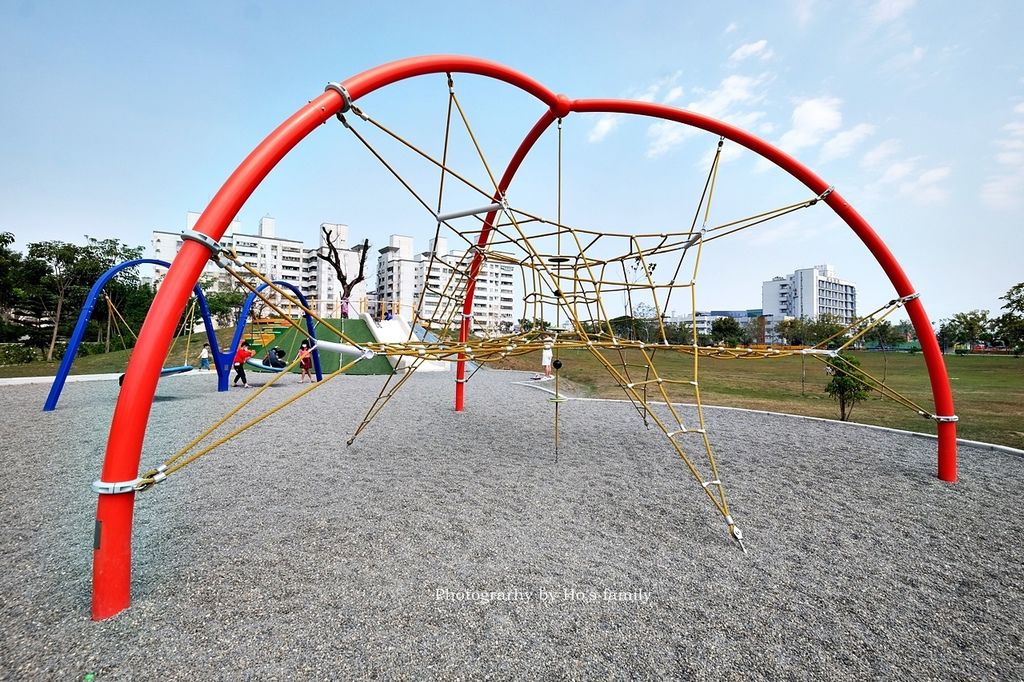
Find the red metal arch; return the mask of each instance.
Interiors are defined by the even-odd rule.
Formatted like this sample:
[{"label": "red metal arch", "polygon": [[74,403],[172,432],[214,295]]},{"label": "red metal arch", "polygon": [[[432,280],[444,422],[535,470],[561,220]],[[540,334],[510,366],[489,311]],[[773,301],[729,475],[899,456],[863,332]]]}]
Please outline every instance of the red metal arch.
[{"label": "red metal arch", "polygon": [[[694,113],[649,103],[612,100],[572,100],[558,95],[532,79],[502,65],[472,57],[439,55],[406,59],[379,66],[351,78],[343,84],[353,101],[389,84],[420,75],[449,72],[470,73],[498,79],[532,94],[549,107],[517,149],[498,185],[503,193],[538,138],[552,122],[573,112],[616,112],[651,116],[692,125],[726,137],[753,150],[783,168],[819,195],[828,185],[800,163],[773,146],[737,128]],[[105,481],[127,481],[137,478],[145,430],[162,363],[173,337],[174,326],[210,254],[206,247],[194,241],[186,241],[169,269],[139,335],[114,412],[101,477]],[[256,147],[221,187],[196,224],[195,230],[218,241],[247,199],[275,165],[303,138],[346,106],[341,93],[330,88],[286,120]],[[130,601],[131,539],[134,493],[101,494],[98,499],[93,570],[93,619],[105,619],[128,607]],[[921,343],[930,376],[937,415],[953,415],[952,397],[942,356],[920,299],[913,299],[906,306]],[[825,200],[873,252],[901,297],[915,292],[891,253],[869,224],[835,191]],[[953,422],[939,422],[939,478],[956,481],[956,430]],[[463,382],[456,383],[461,405]],[[467,308],[472,300],[472,289],[467,294]],[[459,379],[465,370],[460,362]]]}]

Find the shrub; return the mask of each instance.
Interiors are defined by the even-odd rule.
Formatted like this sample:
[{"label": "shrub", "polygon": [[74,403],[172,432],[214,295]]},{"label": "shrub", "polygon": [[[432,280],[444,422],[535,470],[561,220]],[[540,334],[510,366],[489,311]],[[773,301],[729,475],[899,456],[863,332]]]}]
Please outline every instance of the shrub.
[{"label": "shrub", "polygon": [[0,366],[8,365],[25,364],[32,362],[37,359],[37,354],[36,349],[15,343],[4,343],[0,345]]},{"label": "shrub", "polygon": [[78,352],[78,357],[83,357],[91,355],[101,354],[105,352],[106,346],[105,342],[82,342],[79,347]]}]

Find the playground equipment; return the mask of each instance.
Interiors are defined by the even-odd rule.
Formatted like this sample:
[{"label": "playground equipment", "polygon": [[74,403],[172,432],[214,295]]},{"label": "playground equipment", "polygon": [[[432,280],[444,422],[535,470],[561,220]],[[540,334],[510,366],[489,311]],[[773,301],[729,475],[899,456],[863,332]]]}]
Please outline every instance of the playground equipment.
[{"label": "playground equipment", "polygon": [[[91,288],[86,298],[43,408],[44,411],[51,411],[55,409],[91,317],[96,303],[105,286],[119,273],[125,269],[145,264],[152,264],[170,268],[170,263],[157,259],[136,259],[115,265],[100,276]],[[192,290],[203,319],[218,372],[226,386],[227,372],[230,368],[230,357],[226,358],[226,364],[221,358],[204,294],[197,282]],[[193,369],[187,363],[173,367],[162,367],[162,358],[160,376],[166,376],[187,371]],[[178,316],[171,322],[175,324],[180,316],[180,311]]]},{"label": "playground equipment", "polygon": [[[252,282],[270,283],[217,242],[256,186],[296,144],[335,115],[425,209],[439,236],[443,228],[467,245],[466,258],[445,264],[448,281],[422,287],[438,299],[429,319],[413,320],[433,333],[432,340],[414,338],[393,342],[356,343],[335,329],[341,343],[318,342],[317,348],[355,356],[338,371],[380,354],[411,359],[408,370],[391,386],[391,376],[353,435],[357,436],[423,361],[456,360],[455,408],[464,409],[468,363],[482,364],[551,347],[557,364],[560,352],[575,349],[592,354],[621,387],[645,423],[655,423],[725,522],[729,536],[743,547],[742,533],[731,515],[701,408],[698,371],[699,358],[770,358],[798,352],[822,360],[831,358],[896,309],[905,307],[918,334],[930,376],[935,408],[932,412],[883,387],[887,394],[937,423],[940,479],[956,479],[956,419],[943,360],[920,298],[892,254],[867,222],[826,182],[779,149],[731,125],[691,112],[651,102],[603,99],[570,99],[505,66],[465,56],[430,56],[389,63],[328,87],[262,141],[219,190],[182,246],[159,291],[141,333],[112,422],[101,479],[94,486],[99,495],[94,558],[93,618],[106,618],[129,606],[131,521],[135,492],[151,488],[216,446],[198,446],[212,428],[156,468],[139,475],[142,443],[159,369],[179,314],[206,261],[213,259],[268,305],[275,306]],[[702,249],[715,240],[813,206],[827,206],[847,224],[873,254],[893,284],[897,297],[831,340],[831,344],[798,351],[709,348],[697,344],[696,326],[684,341],[671,341],[663,317],[674,294],[690,301],[693,310]],[[557,215],[548,219],[514,204],[512,181],[541,136],[556,124],[560,144],[563,118],[588,113],[644,116],[709,132],[719,139],[693,222],[682,228],[635,233],[569,226],[561,217],[561,147],[559,143]],[[453,74],[473,74],[502,81],[538,99],[545,108],[499,175],[492,174],[456,94]],[[709,221],[722,148],[727,139],[758,154],[803,184],[811,193],[796,202],[716,224]],[[448,122],[439,160],[396,135],[355,104],[364,96],[399,81],[429,74],[447,74]],[[486,259],[519,269],[523,284],[522,318],[542,322],[501,336],[472,335],[476,282]],[[436,203],[430,203],[371,145],[369,133],[385,135],[430,161],[439,170],[441,189]],[[446,164],[452,121],[461,119],[487,173],[486,187],[480,187]],[[642,304],[654,306],[654,326],[645,340],[617,330],[607,300],[621,297],[631,319]],[[678,379],[659,371],[656,359],[666,352],[693,356],[693,374]],[[445,205],[445,181],[461,183],[481,196],[479,208]],[[687,424],[673,404],[669,388],[692,390],[697,406],[697,422]],[[247,428],[278,410],[278,406],[242,427]],[[294,305],[304,305],[286,291],[277,290]],[[288,400],[299,398],[325,382],[318,382]],[[559,403],[554,403],[556,448]]]},{"label": "playground equipment", "polygon": [[[238,324],[229,349],[228,362],[228,369],[245,334],[245,320],[249,319],[251,311],[257,299],[264,300],[269,306],[269,300],[265,300],[264,292],[269,288],[279,292],[294,296],[305,312],[304,316],[305,326],[304,332],[307,338],[315,339],[315,317],[310,310],[308,302],[304,295],[293,283],[283,280],[266,280],[252,286],[248,286],[249,292],[244,301],[240,312]],[[323,379],[319,352],[315,346],[312,353],[314,372],[318,382]],[[224,374],[218,374],[218,388],[222,391],[229,390],[229,375],[226,371]],[[279,368],[268,367],[256,360],[249,364],[263,371],[279,372]],[[282,319],[290,320],[290,316],[282,315]]]}]

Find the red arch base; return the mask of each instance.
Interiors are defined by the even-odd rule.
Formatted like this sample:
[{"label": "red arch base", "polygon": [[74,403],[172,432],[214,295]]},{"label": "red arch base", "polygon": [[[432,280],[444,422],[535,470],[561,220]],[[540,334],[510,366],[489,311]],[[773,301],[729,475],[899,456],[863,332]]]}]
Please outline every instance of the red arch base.
[{"label": "red arch base", "polygon": [[[607,112],[650,116],[694,126],[737,142],[775,163],[820,196],[829,185],[793,158],[768,143],[728,124],[694,113],[652,103],[604,99],[574,100],[557,95],[536,81],[502,65],[472,57],[439,55],[406,59],[386,64],[352,77],[343,84],[352,101],[392,83],[420,75],[450,72],[476,74],[504,81],[535,96],[549,107],[520,145],[503,174],[499,186],[503,193],[535,142],[554,121],[573,112]],[[137,477],[144,435],[162,363],[172,339],[175,324],[210,254],[206,247],[194,241],[186,241],[172,264],[156,296],[138,338],[112,420],[101,479],[108,482],[129,481]],[[317,127],[348,106],[339,90],[332,87],[287,119],[254,149],[222,186],[196,224],[194,229],[218,241],[250,195],[282,157]],[[131,540],[134,493],[100,494],[97,510],[93,568],[93,619],[103,619],[121,612],[130,604]],[[919,297],[908,302],[906,308],[920,340],[932,386],[936,415],[953,416],[953,401],[941,352]],[[916,293],[899,264],[869,224],[835,191],[825,201],[853,229],[879,262],[901,297]],[[938,475],[943,481],[956,481],[956,427],[953,421],[938,422]],[[456,407],[463,408],[465,365],[459,362],[456,387]],[[490,214],[480,237],[485,242],[495,216]],[[466,295],[465,313],[471,312],[472,283]],[[465,321],[461,331],[463,340],[469,337]],[[472,267],[477,270],[481,263],[476,259]]]}]

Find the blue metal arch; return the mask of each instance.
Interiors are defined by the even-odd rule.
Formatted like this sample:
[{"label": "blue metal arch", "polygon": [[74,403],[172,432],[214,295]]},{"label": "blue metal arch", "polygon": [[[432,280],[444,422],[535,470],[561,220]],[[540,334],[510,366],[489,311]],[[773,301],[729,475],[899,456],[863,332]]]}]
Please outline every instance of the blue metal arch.
[{"label": "blue metal arch", "polygon": [[[164,260],[143,258],[124,262],[113,266],[97,279],[87,296],[75,327],[43,408],[44,411],[53,411],[59,398],[84,335],[99,295],[105,286],[122,270],[144,264],[151,264],[169,268],[170,264]],[[223,354],[220,352],[205,296],[197,283],[193,290],[196,297],[204,322],[220,382],[226,384],[230,362],[224,370]]]},{"label": "blue metal arch", "polygon": [[[254,292],[250,292],[243,304],[234,336],[228,352],[224,357],[226,363],[225,370],[222,374],[218,366],[219,391],[225,391],[229,390],[228,382],[230,369],[242,339],[245,324],[258,293],[266,289],[271,283],[264,282],[257,287]],[[272,284],[285,287],[295,294],[306,309],[310,308],[308,301],[302,293],[300,289],[290,282],[282,280],[274,280]],[[317,381],[322,381],[323,377],[318,350],[314,347],[312,354]],[[315,330],[312,317],[308,312],[304,315],[305,319],[308,337],[315,340]]]}]

